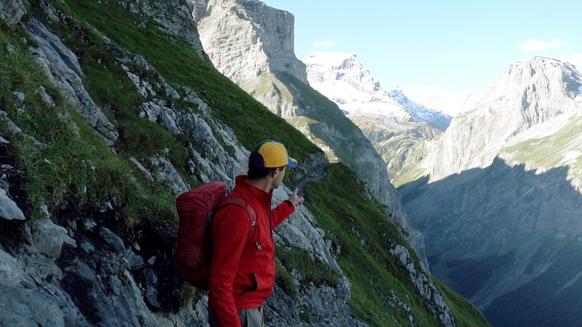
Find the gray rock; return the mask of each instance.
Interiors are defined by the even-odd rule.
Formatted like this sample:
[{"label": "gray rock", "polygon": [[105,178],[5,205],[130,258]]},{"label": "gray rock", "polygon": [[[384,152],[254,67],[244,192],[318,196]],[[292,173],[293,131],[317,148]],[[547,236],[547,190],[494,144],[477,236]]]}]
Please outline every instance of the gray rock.
[{"label": "gray rock", "polygon": [[53,223],[50,219],[43,219],[42,220],[36,221],[33,226],[33,236],[34,244],[39,253],[45,254],[48,258],[55,259],[60,256],[65,237],[68,237],[66,229]]},{"label": "gray rock", "polygon": [[389,252],[400,260],[401,264],[408,270],[410,278],[421,295],[425,299],[427,307],[432,314],[439,319],[444,326],[455,326],[454,319],[450,308],[434,284],[431,278],[425,274],[421,268],[416,266],[413,258],[409,250],[405,246],[397,244],[393,248],[389,248]]},{"label": "gray rock", "polygon": [[154,180],[151,174],[136,158],[130,157],[130,161],[135,164],[142,173],[144,173],[144,174],[148,180],[152,181]]},{"label": "gray rock", "polygon": [[50,31],[40,20],[34,18],[24,25],[30,34],[38,42],[39,48],[30,48],[31,52],[35,55],[37,61],[41,66],[51,81],[59,90],[66,100],[70,102],[92,127],[96,130],[111,144],[117,139],[118,133],[113,125],[94,102],[85,89],[82,82],[84,75],[76,57],[72,51],[62,44],[61,40]]},{"label": "gray rock", "polygon": [[95,247],[89,241],[83,240],[85,241],[82,241],[80,246],[82,250],[86,253],[91,253],[95,251]]},{"label": "gray rock", "polygon": [[72,227],[70,228],[74,231],[77,231],[77,224],[75,220],[69,220],[67,223],[69,227]]},{"label": "gray rock", "polygon": [[4,188],[0,188],[0,218],[7,220],[25,220],[26,218],[21,210],[13,200],[8,197]]},{"label": "gray rock", "polygon": [[0,285],[10,286],[14,287],[20,285],[22,278],[23,272],[21,266],[16,259],[6,252],[0,248]]},{"label": "gray rock", "polygon": [[182,177],[177,171],[173,165],[168,159],[157,154],[150,159],[154,168],[154,176],[156,180],[167,186],[171,189],[174,194],[180,194],[189,190],[190,186],[184,181]]},{"label": "gray rock", "polygon": [[9,43],[7,43],[6,47],[9,53],[13,55],[17,53],[17,49],[16,48],[13,44]]},{"label": "gray rock", "polygon": [[109,284],[111,288],[116,295],[121,295],[123,291],[123,286],[121,281],[117,275],[111,275],[109,279]]},{"label": "gray rock", "polygon": [[128,262],[130,270],[131,269],[138,269],[144,266],[145,263],[142,257],[136,254],[132,251],[131,250],[127,250],[125,257]]},{"label": "gray rock", "polygon": [[4,20],[10,25],[16,25],[20,20],[26,13],[26,9],[20,0],[0,0],[0,19]]},{"label": "gray rock", "polygon": [[56,106],[56,105],[51,96],[49,95],[48,94],[43,86],[40,86],[39,88],[39,92],[44,102],[48,104],[50,106]]},{"label": "gray rock", "polygon": [[25,327],[42,326],[89,326],[83,317],[79,314],[78,310],[66,295],[61,292],[58,294],[63,298],[56,297],[52,294],[45,291],[36,292],[31,290],[19,288],[0,286],[0,325],[5,326],[21,326]]},{"label": "gray rock", "polygon": [[25,94],[21,92],[16,91],[13,93],[15,98],[16,98],[18,107],[22,107],[24,105],[25,101]]},{"label": "gray rock", "polygon": [[[193,13],[204,49],[219,71],[239,85],[242,81],[253,80],[262,73],[271,73],[277,71],[287,71],[307,85],[307,79],[305,65],[294,56],[294,15],[288,12],[270,7],[259,1],[239,1],[231,0],[227,1],[205,0],[192,2]],[[233,51],[223,51],[228,47]],[[249,69],[241,69],[241,67],[253,67]],[[220,28],[217,26],[220,19]]]},{"label": "gray rock", "polygon": [[82,223],[83,224],[83,228],[88,231],[92,231],[97,225],[95,221],[93,219],[89,218],[85,218]]},{"label": "gray rock", "polygon": [[159,295],[157,291],[153,286],[149,285],[148,286],[145,294],[145,298],[149,304],[155,308],[157,310],[161,309],[161,304],[159,299]]},{"label": "gray rock", "polygon": [[126,249],[124,245],[123,240],[117,235],[110,230],[104,227],[101,227],[100,231],[99,229],[99,234],[102,238],[107,244],[111,245],[112,248],[118,252],[122,253],[126,253]]},{"label": "gray rock", "polygon": [[156,256],[151,256],[153,257],[150,257],[147,261],[149,265],[154,265],[156,261]]},{"label": "gray rock", "polygon": [[65,244],[73,248],[77,248],[77,244],[75,240],[71,237],[68,235],[67,234],[64,238],[64,244]]}]

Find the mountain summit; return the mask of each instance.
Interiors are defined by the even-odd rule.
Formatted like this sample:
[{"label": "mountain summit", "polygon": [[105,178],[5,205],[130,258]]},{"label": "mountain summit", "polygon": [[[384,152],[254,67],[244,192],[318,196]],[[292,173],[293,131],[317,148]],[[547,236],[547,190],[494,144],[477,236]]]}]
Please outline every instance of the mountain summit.
[{"label": "mountain summit", "polygon": [[[439,178],[468,169],[489,166],[495,157],[503,147],[511,144],[524,137],[525,133],[535,126],[541,126],[538,133],[543,133],[544,123],[576,114],[580,111],[582,77],[574,65],[547,57],[531,57],[510,65],[476,105],[474,110],[455,117],[441,139],[433,145],[434,149],[430,151],[422,165],[431,174],[431,178]],[[558,125],[551,124],[555,129]]]},{"label": "mountain summit", "polygon": [[582,254],[582,221],[579,216],[582,199],[582,135],[582,76],[572,64],[545,57],[531,57],[510,65],[472,110],[455,117],[442,137],[427,143],[419,162],[406,165],[399,188],[406,209],[415,225],[422,229],[430,252],[429,261],[435,275],[480,308],[494,326],[580,326],[582,322],[580,299],[582,295]]},{"label": "mountain summit", "polygon": [[379,120],[396,128],[403,129],[408,129],[407,124],[411,122],[424,122],[443,131],[447,128],[452,117],[409,100],[403,93],[401,88],[397,88],[388,92],[381,88],[380,84],[361,63],[355,53],[339,53],[314,52],[305,57],[302,61],[306,64],[309,83],[314,88],[336,103],[349,118],[364,117]]}]

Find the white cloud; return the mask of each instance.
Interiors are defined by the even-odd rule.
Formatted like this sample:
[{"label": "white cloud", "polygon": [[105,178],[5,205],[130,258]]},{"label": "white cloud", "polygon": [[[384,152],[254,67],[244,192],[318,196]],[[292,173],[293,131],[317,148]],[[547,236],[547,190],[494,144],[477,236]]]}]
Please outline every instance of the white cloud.
[{"label": "white cloud", "polygon": [[323,48],[321,47],[327,48],[335,46],[336,41],[316,41],[312,46],[316,48]]},{"label": "white cloud", "polygon": [[538,51],[542,51],[551,49],[558,48],[564,45],[560,40],[556,39],[551,39],[550,43],[544,41],[540,41],[532,39],[530,39],[523,43],[518,45],[521,49],[521,50],[525,52]]}]

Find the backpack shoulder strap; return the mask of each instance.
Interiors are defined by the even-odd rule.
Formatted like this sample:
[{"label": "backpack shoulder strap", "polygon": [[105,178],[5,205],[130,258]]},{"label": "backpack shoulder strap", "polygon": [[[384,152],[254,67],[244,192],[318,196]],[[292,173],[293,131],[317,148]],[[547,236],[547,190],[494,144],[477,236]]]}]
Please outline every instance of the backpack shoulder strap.
[{"label": "backpack shoulder strap", "polygon": [[249,215],[251,226],[251,232],[248,237],[247,244],[251,240],[254,235],[255,231],[255,226],[257,221],[257,217],[256,212],[253,206],[247,201],[242,198],[234,197],[228,197],[223,199],[217,207],[216,210],[229,205],[233,205],[241,207],[245,209]]}]

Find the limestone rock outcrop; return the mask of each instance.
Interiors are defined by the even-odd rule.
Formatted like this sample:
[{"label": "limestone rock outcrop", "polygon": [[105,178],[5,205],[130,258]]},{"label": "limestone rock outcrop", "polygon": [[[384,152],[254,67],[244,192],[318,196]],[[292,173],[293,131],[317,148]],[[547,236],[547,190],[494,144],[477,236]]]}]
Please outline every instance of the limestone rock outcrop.
[{"label": "limestone rock outcrop", "polygon": [[307,84],[305,65],[294,56],[294,17],[291,13],[269,7],[260,1],[252,0],[204,0],[202,1],[190,1],[194,19],[198,25],[201,41],[207,54],[217,69],[244,89],[259,76],[264,73],[272,73],[278,71],[286,71]]},{"label": "limestone rock outcrop", "polygon": [[6,21],[9,25],[13,25],[17,24],[20,20],[26,13],[26,9],[21,1],[22,0],[0,0],[0,19]]},{"label": "limestone rock outcrop", "polygon": [[494,85],[490,87],[484,96],[476,105],[474,110],[457,116],[439,141],[429,144],[428,153],[421,166],[431,175],[431,179],[437,179],[472,168],[483,168],[489,166],[503,147],[510,144],[531,128],[562,116],[570,116],[579,110],[581,101],[579,88],[582,84],[580,76],[574,65],[545,57],[531,57],[509,66]]},{"label": "limestone rock outcrop", "polygon": [[[193,305],[185,305],[178,313],[156,313],[168,305],[165,294],[177,286],[168,281],[176,278],[176,270],[166,262],[172,256],[170,247],[160,245],[151,247],[152,240],[161,237],[145,229],[132,236],[135,242],[129,242],[126,235],[118,235],[110,224],[118,209],[108,202],[84,216],[66,217],[63,226],[54,223],[55,218],[47,210],[44,219],[35,222],[31,229],[25,221],[27,217],[6,191],[19,188],[1,179],[0,190],[2,229],[10,235],[3,235],[2,244],[10,244],[11,248],[0,247],[0,282],[1,296],[0,325],[90,326],[96,324],[111,326],[179,326],[205,325],[207,320],[207,301],[205,297]],[[246,173],[249,151],[241,146],[232,129],[213,119],[211,108],[193,91],[187,88],[177,90],[170,86],[141,55],[130,56],[119,49],[117,61],[144,100],[138,109],[143,120],[158,123],[174,135],[187,135],[197,142],[196,147],[189,143],[189,173],[203,181],[224,180],[232,189],[235,175]],[[40,46],[30,49],[39,64],[65,98],[77,108],[90,125],[109,143],[118,137],[117,131],[95,104],[82,85],[83,72],[76,56],[39,20],[33,19],[25,24]],[[266,311],[274,324],[300,323],[299,311],[307,309],[316,314],[315,319],[324,321],[333,316],[330,326],[367,326],[353,319],[348,305],[351,283],[344,277],[337,288],[326,286],[312,287],[297,300],[292,300],[278,288]],[[308,209],[302,208],[276,230],[277,244],[302,248],[315,260],[327,265],[341,274],[341,270]],[[147,179],[177,195],[191,188],[163,151],[144,161],[130,160]],[[321,152],[313,155],[298,167],[305,179],[322,177],[327,160]],[[273,206],[282,203],[292,191],[283,186],[274,193]],[[14,134],[31,138],[3,114],[1,118],[8,123]],[[178,104],[157,98],[162,93],[178,102],[198,108],[185,111]],[[278,306],[281,299],[293,301],[291,308]],[[141,79],[137,71],[148,71],[148,81]],[[2,146],[10,146],[10,141],[0,138]],[[14,170],[10,165],[2,165],[2,171]],[[58,12],[54,7],[47,6],[51,13]],[[68,211],[64,204],[59,210]],[[148,234],[141,240],[140,233]],[[29,95],[18,95],[24,99]]]},{"label": "limestone rock outcrop", "polygon": [[[558,325],[576,325],[582,321],[582,314],[571,315],[578,292],[580,264],[578,252],[582,233],[579,210],[582,193],[581,155],[582,137],[579,126],[582,120],[582,76],[572,64],[545,57],[531,57],[510,65],[472,111],[456,116],[447,131],[437,140],[428,143],[425,157],[418,164],[420,174],[409,183],[400,187],[405,207],[415,225],[422,229],[428,243],[436,252],[430,259],[436,277],[453,282],[450,286],[482,310],[492,323],[503,325],[536,325],[548,323]],[[557,309],[543,310],[551,302]],[[533,299],[532,303],[519,302],[524,298]]]}]

